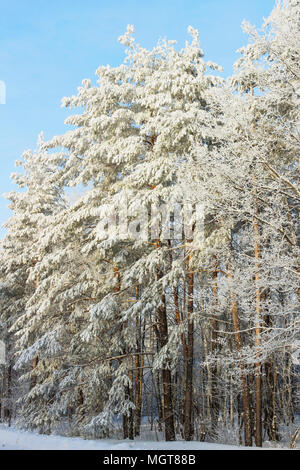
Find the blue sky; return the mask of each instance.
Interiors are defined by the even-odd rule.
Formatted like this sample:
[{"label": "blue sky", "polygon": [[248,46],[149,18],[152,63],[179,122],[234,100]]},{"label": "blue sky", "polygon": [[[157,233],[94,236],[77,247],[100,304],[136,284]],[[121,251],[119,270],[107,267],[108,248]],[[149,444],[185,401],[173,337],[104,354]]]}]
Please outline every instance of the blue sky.
[{"label": "blue sky", "polygon": [[[201,44],[205,54],[205,59],[214,61],[223,66],[225,75],[231,75],[233,62],[238,58],[236,50],[247,42],[247,37],[242,33],[240,25],[244,18],[260,27],[263,17],[267,17],[274,5],[274,0],[83,0],[22,0],[6,1],[0,0],[0,80],[6,83],[6,104],[0,106],[0,195],[14,189],[9,176],[15,170],[14,163],[27,148],[35,148],[38,134],[43,130],[47,139],[65,131],[64,121],[67,111],[60,108],[61,97],[73,95],[84,78],[95,79],[95,71],[99,65],[117,65],[124,60],[124,50],[117,40],[129,24],[134,24],[136,40],[146,47],[152,47],[160,36],[178,40],[180,47],[188,37],[186,28],[191,25],[199,30]],[[0,226],[10,216],[6,200],[0,196]],[[0,237],[5,233],[0,228]]]}]

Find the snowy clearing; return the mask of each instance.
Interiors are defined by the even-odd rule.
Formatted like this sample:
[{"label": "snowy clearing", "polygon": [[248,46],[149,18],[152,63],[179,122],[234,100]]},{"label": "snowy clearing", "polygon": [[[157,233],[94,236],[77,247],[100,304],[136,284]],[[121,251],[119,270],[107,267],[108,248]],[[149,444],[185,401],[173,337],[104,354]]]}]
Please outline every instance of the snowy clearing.
[{"label": "snowy clearing", "polygon": [[249,450],[249,448],[243,447],[216,444],[212,443],[190,442],[183,442],[179,441],[166,443],[167,442],[139,441],[134,442],[118,440],[87,440],[79,438],[71,438],[53,435],[49,436],[23,431],[17,429],[0,426],[0,450],[109,450],[113,451],[124,450],[212,450]]}]

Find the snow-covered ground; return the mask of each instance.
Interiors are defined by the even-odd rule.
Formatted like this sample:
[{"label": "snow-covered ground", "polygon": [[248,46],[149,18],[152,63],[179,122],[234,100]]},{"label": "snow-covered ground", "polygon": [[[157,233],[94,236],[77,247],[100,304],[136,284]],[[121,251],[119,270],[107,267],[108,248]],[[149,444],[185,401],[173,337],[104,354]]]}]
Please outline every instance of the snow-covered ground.
[{"label": "snow-covered ground", "polygon": [[244,450],[247,448],[227,445],[221,445],[212,443],[190,442],[177,441],[173,442],[136,441],[106,440],[87,440],[79,438],[71,438],[53,435],[49,436],[23,431],[13,428],[9,428],[4,426],[0,426],[0,450],[107,450],[113,451],[116,450],[189,450]]}]

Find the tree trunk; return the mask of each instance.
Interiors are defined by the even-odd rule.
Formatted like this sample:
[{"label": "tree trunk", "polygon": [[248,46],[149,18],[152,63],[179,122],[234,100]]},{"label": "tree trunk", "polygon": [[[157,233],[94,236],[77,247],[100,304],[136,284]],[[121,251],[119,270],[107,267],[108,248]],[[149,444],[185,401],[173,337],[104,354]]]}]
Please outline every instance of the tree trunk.
[{"label": "tree trunk", "polygon": [[[36,386],[37,380],[36,374],[31,377],[30,385],[30,389],[32,389]],[[37,356],[33,359],[32,364],[32,370],[33,372],[36,368],[38,364],[39,360],[38,356]]]},{"label": "tree trunk", "polygon": [[[245,368],[243,363],[241,363],[240,366],[242,386],[242,392],[243,414],[244,432],[244,436],[245,446],[252,446],[252,436],[250,419],[249,396],[248,388],[247,379],[245,375]],[[240,331],[240,327],[238,314],[237,305],[234,293],[231,291],[232,310],[232,314],[235,337],[236,347],[238,352],[240,352],[242,347],[242,340]],[[232,279],[231,271],[228,265],[227,272],[227,278]]]},{"label": "tree trunk", "polygon": [[[171,441],[175,440],[174,416],[173,409],[172,384],[171,372],[169,368],[167,363],[165,363],[162,372],[162,403],[163,419],[165,427],[165,441]],[[168,333],[167,320],[165,300],[165,296],[163,294],[163,306],[159,307],[158,312],[158,322],[160,325],[159,333],[160,341],[160,349],[167,345],[168,341]]]},{"label": "tree trunk", "polygon": [[4,411],[4,419],[8,424],[10,428],[11,423],[12,411],[12,404],[11,383],[12,367],[10,362],[9,364],[6,373],[6,397]]},{"label": "tree trunk", "polygon": [[184,439],[188,441],[192,440],[193,436],[193,421],[192,417],[193,405],[193,363],[194,335],[194,322],[192,317],[193,313],[194,293],[194,275],[191,269],[191,259],[189,254],[188,259],[188,274],[187,278],[188,284],[187,318],[187,349],[185,373],[186,373],[185,384],[185,411],[184,434]]},{"label": "tree trunk", "polygon": [[[174,414],[173,407],[172,384],[172,379],[171,372],[169,367],[168,360],[166,360],[162,369],[162,390],[163,412],[163,417],[165,428],[165,441],[171,441],[175,440]],[[157,320],[158,326],[155,330],[158,336],[158,338],[160,349],[164,348],[168,343],[168,327],[165,294],[162,294],[161,304],[157,310]],[[157,278],[160,279],[162,274],[158,266],[157,273]],[[156,248],[158,249],[161,245],[160,241],[156,239]]]},{"label": "tree trunk", "polygon": [[[259,259],[260,257],[258,241],[259,237],[259,229],[257,220],[254,216],[253,224],[254,238],[254,252],[256,263],[255,284],[256,282],[256,319],[255,334],[256,356],[256,378],[255,382],[256,410],[255,433],[255,442],[257,447],[262,447],[262,391],[261,356],[260,350],[261,346],[261,298],[260,289],[258,285],[259,279]],[[257,214],[257,192],[255,187],[254,189],[254,206],[255,214]],[[254,176],[254,185],[257,179]]]},{"label": "tree trunk", "polygon": [[[214,270],[212,276],[212,322],[211,345],[212,355],[214,356],[216,352],[217,348],[216,339],[217,341],[217,319],[216,315],[217,293],[217,281],[218,271],[217,273],[218,265],[216,257],[214,255]],[[217,383],[217,367],[216,362],[211,371],[211,378],[212,382],[211,391],[211,421],[212,435],[215,435],[217,429],[219,412],[218,388]]]}]

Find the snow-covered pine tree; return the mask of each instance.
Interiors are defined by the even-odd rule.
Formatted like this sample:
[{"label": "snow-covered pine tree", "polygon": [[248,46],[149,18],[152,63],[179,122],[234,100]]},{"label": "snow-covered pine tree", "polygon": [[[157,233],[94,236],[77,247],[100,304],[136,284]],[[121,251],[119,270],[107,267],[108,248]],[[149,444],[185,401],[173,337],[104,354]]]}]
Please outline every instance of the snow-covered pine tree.
[{"label": "snow-covered pine tree", "polygon": [[[135,43],[131,25],[120,39],[127,49],[125,63],[118,67],[99,67],[97,87],[85,79],[76,96],[64,99],[64,105],[79,111],[65,122],[73,127],[68,132],[41,145],[36,153],[25,153],[24,173],[15,177],[22,190],[9,196],[14,214],[1,250],[3,294],[1,301],[1,327],[10,346],[9,363],[2,369],[6,384],[2,392],[5,408],[11,408],[11,395],[24,395],[22,407],[23,423],[42,432],[54,431],[100,436],[117,435],[121,423],[124,439],[140,434],[142,414],[149,414],[152,428],[164,425],[165,439],[216,439],[230,427],[246,445],[261,445],[263,439],[278,440],[282,423],[292,426],[295,402],[295,372],[292,361],[299,330],[299,174],[298,159],[299,89],[299,1],[279,2],[260,33],[245,24],[252,41],[244,48],[233,78],[226,84],[208,71],[219,67],[204,61],[196,30],[188,28],[193,40],[178,51],[173,41],[162,40],[150,51]],[[11,379],[12,364],[19,368],[21,391],[14,390],[15,378]],[[73,186],[81,193],[74,203],[66,204],[66,195]],[[196,217],[199,206],[203,208],[201,225]],[[16,414],[5,411],[6,420]]]},{"label": "snow-covered pine tree", "polygon": [[[1,278],[10,297],[1,313],[1,319],[6,329],[8,341],[7,346],[8,355],[10,359],[9,372],[13,377],[13,366],[15,367],[16,357],[22,353],[25,346],[31,345],[40,332],[31,325],[35,321],[28,306],[34,297],[38,294],[40,278],[35,271],[36,266],[39,261],[39,247],[42,242],[43,233],[49,224],[49,220],[53,215],[61,210],[64,204],[61,192],[51,181],[55,166],[52,161],[56,156],[51,156],[42,150],[43,140],[42,133],[39,138],[37,152],[26,151],[23,155],[23,160],[16,163],[22,167],[22,173],[12,175],[13,181],[19,186],[19,191],[13,191],[7,195],[13,215],[5,225],[7,229],[7,234],[2,242],[1,248]],[[25,385],[21,385],[17,398],[24,394],[26,387],[33,388],[35,384],[35,376],[37,372],[38,358],[38,353],[33,351],[23,372],[28,379]]]}]

